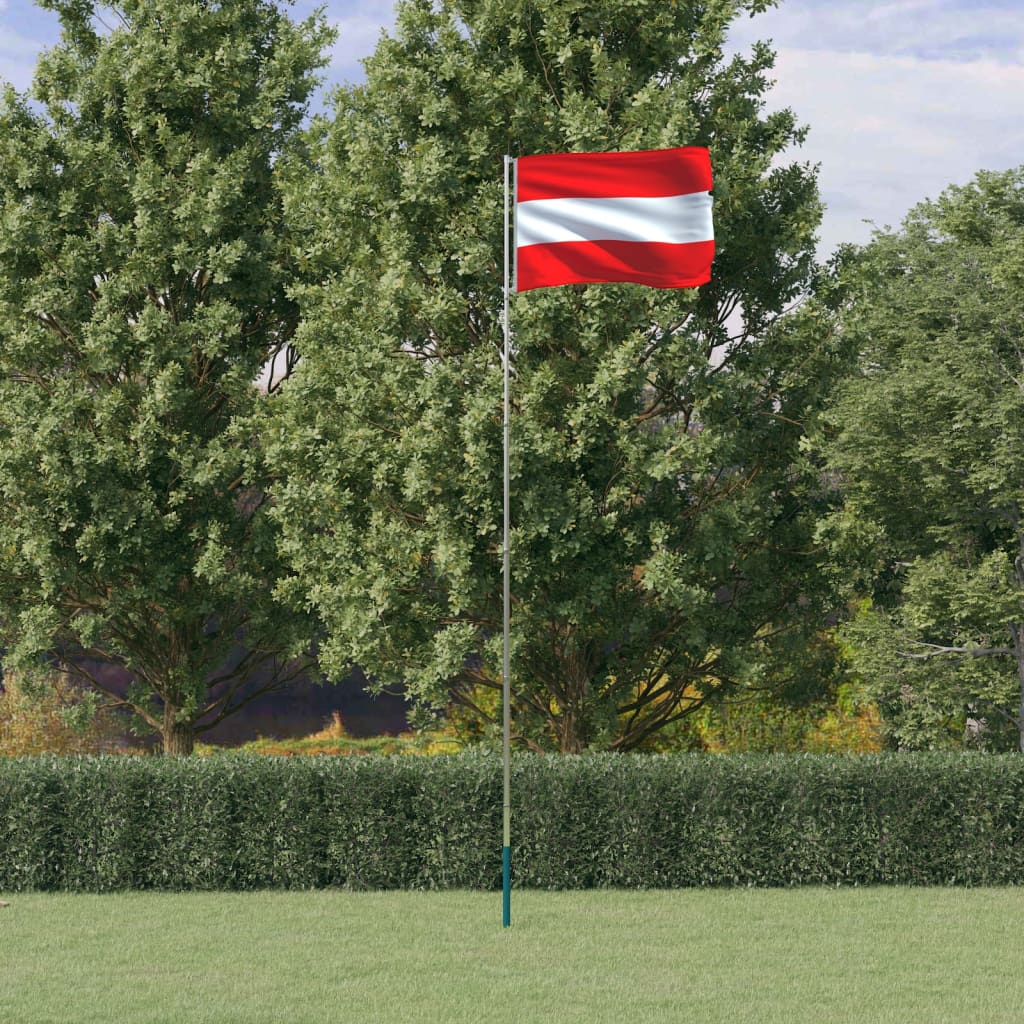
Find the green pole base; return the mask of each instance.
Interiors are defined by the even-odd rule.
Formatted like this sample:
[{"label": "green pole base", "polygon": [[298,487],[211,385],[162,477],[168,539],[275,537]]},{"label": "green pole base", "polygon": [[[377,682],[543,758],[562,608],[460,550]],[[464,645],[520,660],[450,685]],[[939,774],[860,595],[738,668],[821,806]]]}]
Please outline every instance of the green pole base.
[{"label": "green pole base", "polygon": [[505,845],[502,849],[502,872],[503,910],[502,919],[503,927],[510,927],[511,919],[511,848]]}]

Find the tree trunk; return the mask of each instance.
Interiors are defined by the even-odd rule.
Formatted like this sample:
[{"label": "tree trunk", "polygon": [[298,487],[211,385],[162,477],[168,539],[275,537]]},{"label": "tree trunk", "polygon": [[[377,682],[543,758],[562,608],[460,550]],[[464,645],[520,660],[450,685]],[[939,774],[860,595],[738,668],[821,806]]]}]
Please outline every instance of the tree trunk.
[{"label": "tree trunk", "polygon": [[[1024,623],[1014,623],[1011,627],[1012,640],[1016,658],[1020,688],[1020,696],[1018,708],[1019,750],[1024,753]],[[1018,554],[1014,562],[1015,579],[1019,591],[1024,591],[1024,532],[1019,528],[1020,518],[1018,511],[1016,518],[1018,529]]]},{"label": "tree trunk", "polygon": [[576,715],[566,710],[557,723],[559,742],[559,752],[563,754],[581,754],[585,748],[585,744],[578,727],[579,721]]},{"label": "tree trunk", "polygon": [[163,751],[164,755],[187,756],[193,753],[195,739],[194,724],[190,722],[180,722],[175,720],[176,709],[169,707],[165,709],[164,724],[162,731]]},{"label": "tree trunk", "polygon": [[1019,750],[1024,753],[1024,624],[1015,624],[1011,629],[1018,673],[1019,687],[1019,699],[1017,723],[1019,730]]},{"label": "tree trunk", "polygon": [[967,714],[964,733],[965,744],[969,747],[983,749],[988,725],[987,719],[979,715],[977,707],[970,703],[967,707]]}]

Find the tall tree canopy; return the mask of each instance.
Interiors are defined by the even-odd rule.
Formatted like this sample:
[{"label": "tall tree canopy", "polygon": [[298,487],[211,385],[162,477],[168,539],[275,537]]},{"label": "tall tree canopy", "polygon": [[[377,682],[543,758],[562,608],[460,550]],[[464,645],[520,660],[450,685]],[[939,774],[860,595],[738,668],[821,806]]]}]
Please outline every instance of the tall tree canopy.
[{"label": "tall tree canopy", "polygon": [[767,7],[765,0],[667,3],[659,0],[410,0],[399,6],[396,27],[367,62],[366,84],[336,93],[333,118],[318,127],[315,181],[303,163],[291,166],[290,217],[302,226],[296,257],[321,283],[301,290],[300,367],[278,400],[271,456],[288,479],[274,493],[295,578],[284,587],[296,603],[318,609],[328,629],[320,656],[332,672],[354,661],[372,671],[379,686],[401,681],[422,708],[455,702],[483,721],[496,717],[501,677],[501,361],[503,154],[630,150],[706,144],[713,158],[717,255],[710,285],[671,292],[614,284],[542,290],[515,297],[512,451],[513,716],[519,741],[541,748],[637,747],[656,730],[782,658],[791,668],[822,608],[809,543],[819,485],[798,448],[833,362],[829,344],[813,345],[814,332],[773,324],[809,286],[819,205],[813,169],[778,157],[803,137],[792,112],[763,113],[772,55],[767,45],[726,60],[721,49],[731,20]]},{"label": "tall tree canopy", "polygon": [[938,199],[913,209],[900,230],[877,234],[848,267],[848,301],[838,315],[838,327],[858,353],[861,369],[840,388],[829,416],[836,431],[828,449],[830,463],[843,480],[845,506],[829,524],[833,540],[851,566],[869,570],[849,579],[873,598],[850,628],[856,659],[872,683],[897,741],[906,746],[930,746],[987,719],[987,741],[1024,746],[1024,408],[1024,167],[1005,173],[982,173],[968,186],[950,188]]},{"label": "tall tree canopy", "polygon": [[89,0],[46,0],[63,24],[61,43],[41,57],[31,97],[6,89],[0,107],[0,577],[0,640],[11,662],[55,658],[81,676],[98,660],[122,667],[133,681],[126,700],[175,753],[191,751],[197,721],[208,727],[239,707],[241,684],[257,670],[265,688],[289,677],[291,657],[303,648],[305,624],[272,601],[271,589],[280,572],[272,523],[266,515],[266,473],[252,423],[260,368],[288,343],[298,318],[286,290],[294,269],[285,257],[287,232],[273,164],[295,140],[329,35],[319,19],[297,25],[270,0],[128,0],[100,7]]}]

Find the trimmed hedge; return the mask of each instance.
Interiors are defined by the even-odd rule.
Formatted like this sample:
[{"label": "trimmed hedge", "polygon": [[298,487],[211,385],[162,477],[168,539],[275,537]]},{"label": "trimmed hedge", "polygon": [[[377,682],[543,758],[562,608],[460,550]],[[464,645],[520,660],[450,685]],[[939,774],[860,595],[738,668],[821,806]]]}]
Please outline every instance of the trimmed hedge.
[{"label": "trimmed hedge", "polygon": [[[996,885],[1024,883],[1024,756],[901,754],[857,757],[818,755],[547,756],[517,755],[512,766],[514,885],[541,888],[925,884]],[[47,890],[100,891],[132,889],[231,890],[262,888],[496,888],[500,886],[501,765],[495,756],[468,754],[446,757],[271,758],[224,755],[210,758],[55,757],[0,759],[0,891]]]}]

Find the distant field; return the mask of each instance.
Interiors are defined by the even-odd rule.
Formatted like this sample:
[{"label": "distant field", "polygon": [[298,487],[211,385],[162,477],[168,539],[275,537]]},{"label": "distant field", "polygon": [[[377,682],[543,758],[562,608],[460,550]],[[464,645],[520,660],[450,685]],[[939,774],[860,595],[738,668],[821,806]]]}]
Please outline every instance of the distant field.
[{"label": "distant field", "polygon": [[513,928],[500,928],[500,893],[382,893],[128,894],[111,896],[14,894],[0,911],[0,1020],[5,1024],[349,1024],[435,1024],[648,1022],[862,1024],[982,1024],[1022,1020],[1024,991],[1021,957],[1024,890],[878,889],[513,893]]}]

